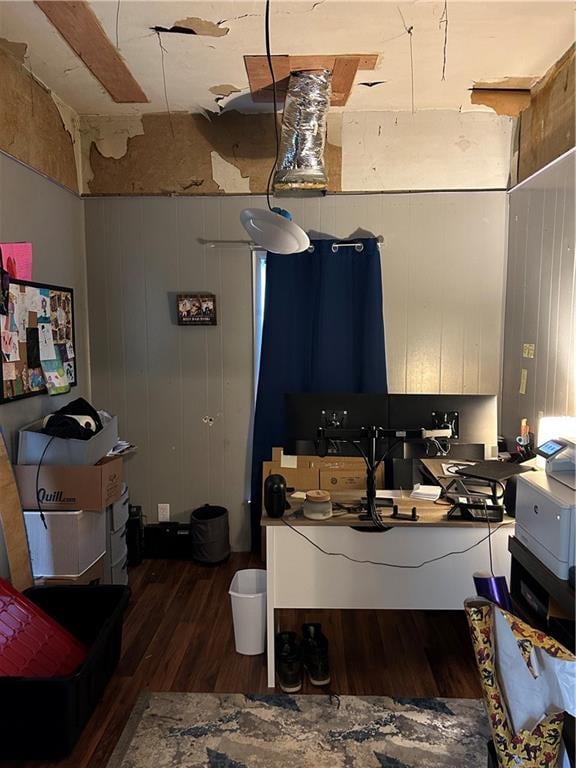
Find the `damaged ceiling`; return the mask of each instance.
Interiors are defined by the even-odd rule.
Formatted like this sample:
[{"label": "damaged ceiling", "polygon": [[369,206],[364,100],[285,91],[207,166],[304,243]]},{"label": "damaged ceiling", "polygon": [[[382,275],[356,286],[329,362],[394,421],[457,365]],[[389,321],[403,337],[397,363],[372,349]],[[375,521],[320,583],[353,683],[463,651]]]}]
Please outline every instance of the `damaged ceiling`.
[{"label": "damaged ceiling", "polygon": [[[530,83],[539,79],[573,41],[573,3],[563,2],[387,2],[383,0],[273,0],[271,22],[272,50],[277,55],[378,55],[374,70],[358,70],[344,110],[353,112],[446,109],[469,111],[492,111],[493,107],[471,97],[471,89],[477,81],[484,85],[511,77]],[[65,3],[0,2],[0,35],[18,52],[31,72],[81,115],[134,115],[167,111],[201,113],[235,109],[242,112],[270,111],[270,103],[251,101],[244,56],[263,55],[264,1],[174,2],[167,0],[95,0],[89,3],[111,45],[148,101],[122,103],[115,100],[54,27],[39,5],[65,6]],[[409,55],[412,43],[413,67]]]}]

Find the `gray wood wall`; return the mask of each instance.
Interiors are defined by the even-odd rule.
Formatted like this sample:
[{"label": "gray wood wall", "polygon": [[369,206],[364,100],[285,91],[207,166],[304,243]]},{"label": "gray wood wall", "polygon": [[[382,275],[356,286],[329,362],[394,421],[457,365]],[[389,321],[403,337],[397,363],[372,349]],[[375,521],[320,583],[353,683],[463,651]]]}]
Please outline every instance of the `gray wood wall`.
[{"label": "gray wood wall", "polygon": [[[535,430],[540,415],[576,415],[575,379],[576,369],[575,344],[576,327],[575,308],[575,190],[574,185],[576,150],[568,154],[510,192],[508,263],[506,301],[501,430],[510,439],[519,434],[520,420],[525,416]],[[535,344],[534,358],[523,358],[523,344]],[[526,394],[520,393],[521,369],[527,370]]]},{"label": "gray wood wall", "polygon": [[[74,288],[75,322],[78,386],[72,389],[70,394],[52,397],[43,395],[0,405],[0,424],[10,455],[15,456],[17,429],[61,407],[69,400],[81,396],[89,397],[90,382],[88,354],[88,334],[86,300],[84,213],[84,202],[71,193],[14,160],[0,153],[0,242],[31,241],[33,246],[33,280]],[[4,561],[4,547],[0,540],[0,576],[7,575],[7,565]]]},{"label": "gray wood wall", "polygon": [[[85,200],[93,402],[119,415],[122,436],[138,444],[139,453],[125,462],[133,501],[142,504],[149,520],[155,520],[157,503],[170,502],[173,519],[185,519],[185,512],[205,502],[225,505],[231,512],[231,540],[235,550],[248,547],[248,519],[245,504],[248,492],[250,432],[253,380],[252,276],[250,251],[247,246],[208,248],[197,239],[246,240],[237,218],[242,207],[264,205],[263,198],[237,196],[208,198],[97,198]],[[382,256],[389,385],[393,392],[499,393],[506,239],[506,195],[502,192],[477,193],[346,195],[288,201],[295,218],[307,229],[339,237],[349,236],[359,227],[384,236]],[[218,327],[202,329],[176,326],[175,293],[205,289],[218,295]]]}]

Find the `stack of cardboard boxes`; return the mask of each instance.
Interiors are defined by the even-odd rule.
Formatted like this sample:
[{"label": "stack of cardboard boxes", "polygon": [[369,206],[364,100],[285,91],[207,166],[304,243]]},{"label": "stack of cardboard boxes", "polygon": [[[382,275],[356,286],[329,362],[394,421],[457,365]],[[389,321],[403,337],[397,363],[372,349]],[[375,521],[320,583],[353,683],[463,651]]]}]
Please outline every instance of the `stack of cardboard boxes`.
[{"label": "stack of cardboard boxes", "polygon": [[[360,457],[341,457],[327,456],[322,458],[317,456],[285,456],[282,448],[275,447],[272,451],[272,460],[263,462],[263,482],[271,474],[281,474],[285,479],[288,487],[301,491],[320,489],[330,492],[341,491],[366,491],[366,468],[364,460]],[[377,487],[382,489],[384,478],[384,469],[382,463],[378,468],[376,476]]]},{"label": "stack of cardboard boxes", "polygon": [[[115,505],[123,508],[127,493],[123,481],[123,459],[119,457],[111,458],[106,455],[118,441],[117,418],[113,417],[106,420],[103,429],[88,441],[51,437],[41,432],[41,421],[20,429],[17,461],[14,471],[25,519],[33,573],[36,580],[51,583],[108,583],[113,581],[112,572],[114,564],[120,572],[120,563],[110,563],[111,535],[122,541],[123,547],[114,546],[115,555],[126,560],[125,541]],[[41,520],[40,510],[44,513],[47,528]],[[111,521],[116,521],[114,529],[110,530]]]}]

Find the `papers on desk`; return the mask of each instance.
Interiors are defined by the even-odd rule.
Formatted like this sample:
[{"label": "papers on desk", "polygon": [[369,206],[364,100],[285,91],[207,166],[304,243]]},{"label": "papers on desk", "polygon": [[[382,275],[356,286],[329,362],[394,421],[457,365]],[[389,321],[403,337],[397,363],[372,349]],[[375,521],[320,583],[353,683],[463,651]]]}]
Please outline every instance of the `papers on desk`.
[{"label": "papers on desk", "polygon": [[440,496],[442,490],[440,486],[431,485],[415,484],[414,488],[410,494],[410,498],[422,500],[436,501]]},{"label": "papers on desk", "polygon": [[394,489],[395,490],[376,490],[376,498],[402,498],[402,491]]}]

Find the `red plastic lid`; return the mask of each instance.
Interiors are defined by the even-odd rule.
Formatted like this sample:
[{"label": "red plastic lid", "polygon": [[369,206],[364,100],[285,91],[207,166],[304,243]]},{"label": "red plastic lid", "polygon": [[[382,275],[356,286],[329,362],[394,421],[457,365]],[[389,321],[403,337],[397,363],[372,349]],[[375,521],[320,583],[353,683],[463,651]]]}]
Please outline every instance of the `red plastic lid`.
[{"label": "red plastic lid", "polygon": [[13,588],[8,581],[0,579],[0,676],[39,677],[66,676],[74,672],[86,659],[88,648],[26,597]]}]

